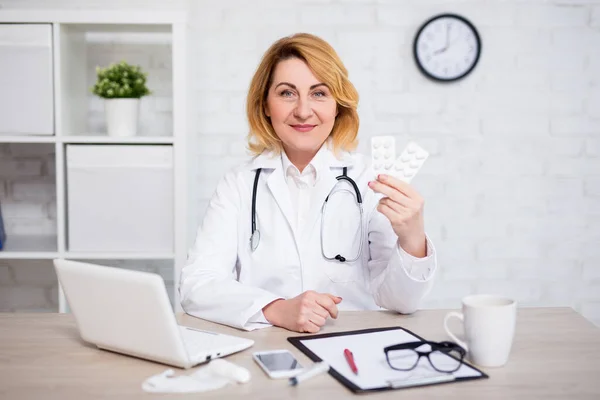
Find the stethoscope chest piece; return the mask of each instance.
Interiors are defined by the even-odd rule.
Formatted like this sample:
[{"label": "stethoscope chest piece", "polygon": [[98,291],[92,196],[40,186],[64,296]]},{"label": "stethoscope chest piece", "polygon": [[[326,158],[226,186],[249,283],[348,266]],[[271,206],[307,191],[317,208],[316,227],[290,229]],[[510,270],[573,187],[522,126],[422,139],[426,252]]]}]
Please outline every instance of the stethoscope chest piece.
[{"label": "stethoscope chest piece", "polygon": [[260,242],[260,232],[259,230],[255,230],[252,234],[250,239],[250,243],[251,249],[253,252],[256,250]]}]

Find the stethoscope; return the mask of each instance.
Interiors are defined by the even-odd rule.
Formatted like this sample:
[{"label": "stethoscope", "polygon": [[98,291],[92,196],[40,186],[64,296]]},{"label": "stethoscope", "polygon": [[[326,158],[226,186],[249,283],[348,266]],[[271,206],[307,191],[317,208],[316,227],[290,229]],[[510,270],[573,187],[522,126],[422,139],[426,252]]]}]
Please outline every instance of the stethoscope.
[{"label": "stethoscope", "polygon": [[[361,194],[354,180],[347,175],[347,167],[343,167],[343,174],[335,178],[338,180],[327,196],[323,204],[321,211],[321,251],[324,258],[329,261],[336,260],[340,262],[354,262],[359,258],[362,252],[362,247],[364,238],[363,217],[363,207]],[[353,187],[355,196],[354,197],[360,212],[360,239],[358,252],[354,258],[349,259],[339,254],[333,257],[330,257],[325,254],[323,243],[324,217],[329,198],[333,194],[338,182],[343,180],[349,182]],[[256,227],[256,199],[257,189],[261,168],[257,168],[255,175],[252,197],[251,231],[250,244],[252,251],[256,250],[260,242],[260,232]],[[349,189],[339,189],[340,192],[344,191],[347,192],[352,193]]]}]

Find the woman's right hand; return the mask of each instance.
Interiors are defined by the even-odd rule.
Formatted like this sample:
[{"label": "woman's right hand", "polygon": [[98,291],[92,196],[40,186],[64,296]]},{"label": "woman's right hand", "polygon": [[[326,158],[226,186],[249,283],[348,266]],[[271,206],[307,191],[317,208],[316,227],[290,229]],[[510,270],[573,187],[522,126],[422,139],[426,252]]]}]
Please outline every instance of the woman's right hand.
[{"label": "woman's right hand", "polygon": [[326,293],[318,293],[314,291],[307,291],[298,296],[288,300],[279,299],[269,304],[263,308],[263,313],[265,317],[271,324],[285,328],[289,330],[298,332],[317,333],[325,323],[328,317],[336,319],[338,314],[337,304],[341,302],[343,298]]}]

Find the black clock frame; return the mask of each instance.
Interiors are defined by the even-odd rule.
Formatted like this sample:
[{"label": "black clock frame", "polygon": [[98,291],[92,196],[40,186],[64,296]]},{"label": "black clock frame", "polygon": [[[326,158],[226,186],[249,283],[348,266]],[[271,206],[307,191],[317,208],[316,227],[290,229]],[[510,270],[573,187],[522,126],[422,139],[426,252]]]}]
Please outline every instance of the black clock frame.
[{"label": "black clock frame", "polygon": [[[437,82],[454,82],[464,78],[466,76],[473,70],[478,63],[482,50],[482,45],[479,33],[473,24],[465,18],[459,15],[451,13],[444,13],[432,17],[423,23],[418,30],[413,41],[413,56],[415,63],[422,74],[428,78]],[[462,74],[456,77],[450,78],[441,78],[431,74],[420,64],[417,52],[417,42],[424,29],[432,22],[442,18],[453,18],[461,21],[467,25],[473,32],[477,43],[478,49],[475,59],[471,67]]]}]

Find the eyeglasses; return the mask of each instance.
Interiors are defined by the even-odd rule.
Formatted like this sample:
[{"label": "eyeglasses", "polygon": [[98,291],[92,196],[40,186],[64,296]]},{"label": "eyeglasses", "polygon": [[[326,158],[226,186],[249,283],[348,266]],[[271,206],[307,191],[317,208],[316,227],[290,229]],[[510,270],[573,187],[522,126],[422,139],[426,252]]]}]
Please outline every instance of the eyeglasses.
[{"label": "eyeglasses", "polygon": [[415,368],[418,364],[421,357],[426,357],[431,365],[436,371],[441,372],[449,373],[457,371],[460,367],[463,361],[466,351],[460,346],[454,343],[446,341],[442,342],[419,341],[415,342],[409,342],[386,347],[384,350],[388,364],[393,369],[401,371],[409,371]]}]

